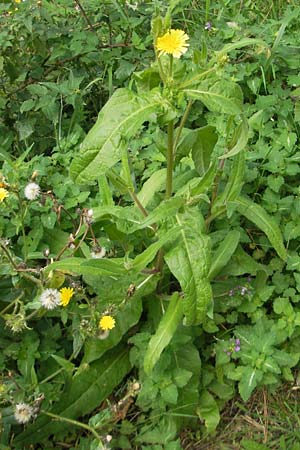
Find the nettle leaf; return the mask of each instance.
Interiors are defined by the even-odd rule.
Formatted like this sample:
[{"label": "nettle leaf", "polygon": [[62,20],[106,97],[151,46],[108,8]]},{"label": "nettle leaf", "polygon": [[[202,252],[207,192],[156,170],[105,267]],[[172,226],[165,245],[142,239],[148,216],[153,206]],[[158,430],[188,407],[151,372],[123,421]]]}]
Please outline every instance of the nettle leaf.
[{"label": "nettle leaf", "polygon": [[176,331],[177,327],[181,320],[183,315],[182,299],[176,291],[172,296],[166,312],[162,318],[160,322],[157,330],[154,336],[151,337],[148,347],[145,354],[144,365],[144,369],[146,374],[150,374],[154,366],[159,359],[161,354],[164,349],[168,345]]},{"label": "nettle leaf", "polygon": [[279,227],[274,218],[268,215],[264,209],[259,205],[253,202],[247,198],[239,196],[233,203],[236,207],[240,214],[241,214],[251,221],[259,228],[265,233],[273,247],[276,251],[280,258],[286,261],[287,257],[287,252],[284,246],[283,241],[282,235]]},{"label": "nettle leaf", "polygon": [[208,390],[203,390],[200,396],[199,401],[199,405],[197,411],[201,419],[205,421],[205,425],[208,433],[213,432],[216,428],[220,420],[219,408],[214,398]]},{"label": "nettle leaf", "polygon": [[203,322],[206,316],[207,310],[212,301],[212,290],[208,279],[208,275],[210,268],[210,260],[211,254],[209,237],[203,233],[203,219],[200,213],[195,209],[191,209],[182,214],[176,214],[177,223],[181,226],[181,231],[174,247],[165,255],[165,259],[171,271],[178,280],[182,288],[184,294],[183,305],[183,310],[185,317],[186,325],[195,325]]},{"label": "nettle leaf", "polygon": [[[83,370],[74,375],[66,390],[62,395],[60,401],[54,405],[50,412],[71,419],[76,419],[90,413],[102,403],[122,380],[131,369],[128,353],[129,353],[129,348],[121,346],[114,349],[102,359],[95,362],[88,366]],[[52,421],[47,417],[41,414],[34,424],[28,426],[25,431],[18,435],[14,442],[15,445],[40,444],[51,435],[66,430],[65,422]]]},{"label": "nettle leaf", "polygon": [[231,257],[234,253],[236,249],[240,239],[240,232],[236,230],[231,230],[226,236],[219,246],[215,253],[213,253],[212,260],[212,264],[208,276],[209,280],[213,280],[218,273],[224,268],[229,261]]},{"label": "nettle leaf", "polygon": [[154,114],[160,110],[164,103],[163,99],[157,91],[148,92],[145,96],[138,95],[126,88],[122,88],[116,90],[100,112],[97,121],[84,140],[81,146],[80,153],[76,156],[71,164],[70,173],[73,180],[78,183],[89,183],[103,174],[121,159],[121,154],[122,148],[126,148],[126,140],[134,135],[145,121],[150,121]]},{"label": "nettle leaf", "polygon": [[239,392],[243,400],[246,401],[249,399],[253,391],[256,387],[258,383],[262,380],[263,376],[263,372],[257,369],[258,368],[248,367],[248,366],[243,368],[243,371],[241,379],[238,386]]},{"label": "nettle leaf", "polygon": [[210,111],[234,115],[242,113],[243,96],[241,88],[236,83],[226,80],[216,81],[211,87],[206,81],[191,89],[184,89],[183,91],[189,98],[200,100]]}]

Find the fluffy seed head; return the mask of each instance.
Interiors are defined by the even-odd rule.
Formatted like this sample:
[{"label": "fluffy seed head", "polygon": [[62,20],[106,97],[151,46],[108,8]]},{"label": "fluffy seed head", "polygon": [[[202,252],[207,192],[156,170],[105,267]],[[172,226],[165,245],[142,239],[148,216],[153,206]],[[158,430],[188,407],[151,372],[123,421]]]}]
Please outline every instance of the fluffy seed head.
[{"label": "fluffy seed head", "polygon": [[38,198],[40,194],[40,186],[37,184],[32,182],[28,184],[27,184],[26,188],[25,186],[24,193],[25,197],[29,200],[34,200]]},{"label": "fluffy seed head", "polygon": [[33,413],[33,410],[31,406],[25,403],[17,403],[15,407],[14,416],[17,422],[21,424],[25,424],[29,422],[32,417]]},{"label": "fluffy seed head", "polygon": [[61,296],[58,290],[56,289],[47,289],[41,294],[40,299],[40,301],[43,307],[49,310],[53,310],[54,309],[60,304],[61,300]]}]

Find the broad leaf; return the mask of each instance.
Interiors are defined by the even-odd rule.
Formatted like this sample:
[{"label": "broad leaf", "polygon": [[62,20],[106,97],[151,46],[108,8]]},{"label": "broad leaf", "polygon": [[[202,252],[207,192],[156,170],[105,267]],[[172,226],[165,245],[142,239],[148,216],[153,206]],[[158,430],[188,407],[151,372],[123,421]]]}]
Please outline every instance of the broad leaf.
[{"label": "broad leaf", "polygon": [[170,342],[182,318],[183,312],[182,303],[182,299],[176,291],[172,296],[166,312],[162,318],[160,322],[157,330],[154,336],[150,340],[148,348],[145,354],[144,365],[144,369],[147,374],[150,374],[154,366],[159,359],[161,354],[164,349]]},{"label": "broad leaf", "polygon": [[215,128],[211,126],[206,126],[196,131],[195,136],[195,141],[192,147],[192,156],[196,169],[202,177],[206,172],[209,167],[211,155],[216,143],[218,138],[215,132]]},{"label": "broad leaf", "polygon": [[239,392],[243,400],[246,401],[249,399],[253,391],[257,385],[262,379],[263,375],[262,371],[261,371],[256,368],[251,367],[246,365],[243,369],[242,376],[238,386]]},{"label": "broad leaf", "polygon": [[[122,380],[131,368],[128,355],[128,348],[117,347],[103,358],[93,363],[80,372],[76,374],[61,397],[60,401],[54,405],[50,412],[71,419],[76,419],[89,413],[99,406],[110,394],[113,390]],[[66,430],[66,426],[65,422],[52,421],[47,417],[41,414],[35,422],[27,427],[25,431],[18,435],[14,442],[15,445],[40,444],[51,435]]]},{"label": "broad leaf", "polygon": [[149,121],[155,112],[159,111],[163,101],[158,92],[147,93],[147,96],[139,96],[128,89],[123,88],[116,90],[99,114],[97,122],[88,133],[81,146],[80,152],[74,159],[71,165],[70,172],[72,179],[78,183],[89,183],[103,174],[121,159],[121,150],[126,147],[126,140],[134,135],[145,121]]},{"label": "broad leaf", "polygon": [[219,408],[213,396],[209,392],[208,390],[203,390],[200,396],[198,409],[198,413],[201,419],[205,421],[205,425],[208,433],[213,432],[216,428],[220,420]]},{"label": "broad leaf", "polygon": [[242,112],[243,95],[240,87],[235,83],[225,80],[215,82],[211,87],[206,83],[201,84],[192,89],[184,89],[183,91],[189,98],[200,100],[210,111],[234,115]]},{"label": "broad leaf", "polygon": [[211,154],[218,139],[217,135],[215,131],[215,127],[211,126],[207,126],[192,130],[185,129],[185,133],[178,146],[176,150],[175,161],[175,165],[179,162],[182,157],[189,155],[190,152],[192,152],[192,157],[194,161],[196,169],[200,175],[203,175],[207,170],[209,166]]},{"label": "broad leaf", "polygon": [[235,251],[239,242],[240,236],[240,232],[236,230],[231,230],[226,236],[224,240],[220,245],[212,257],[212,264],[208,276],[209,280],[213,280],[215,277],[228,262]]},{"label": "broad leaf", "polygon": [[270,242],[282,260],[283,259],[285,261],[287,257],[287,253],[283,243],[283,240],[279,226],[273,218],[267,214],[265,210],[259,205],[253,202],[245,197],[238,197],[233,203],[236,207],[240,214],[244,215],[247,219],[251,221],[266,234]]},{"label": "broad leaf", "polygon": [[200,213],[195,209],[186,211],[184,214],[176,214],[177,223],[182,227],[180,235],[172,249],[165,255],[165,259],[171,271],[178,280],[182,288],[184,294],[183,307],[186,323],[186,325],[194,325],[202,323],[205,319],[208,306],[212,303],[212,292],[210,284],[208,280],[208,275],[210,268],[210,260],[211,254],[209,237],[203,233],[203,219]]}]

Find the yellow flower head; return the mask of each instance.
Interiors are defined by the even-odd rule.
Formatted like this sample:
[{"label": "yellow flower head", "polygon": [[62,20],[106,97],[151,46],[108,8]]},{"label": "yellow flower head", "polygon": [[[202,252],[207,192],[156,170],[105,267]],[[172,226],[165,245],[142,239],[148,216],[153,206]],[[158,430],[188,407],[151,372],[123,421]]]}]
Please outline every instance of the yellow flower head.
[{"label": "yellow flower head", "polygon": [[99,322],[99,328],[100,328],[105,331],[113,329],[115,326],[115,320],[112,316],[108,315],[106,315],[102,317]]},{"label": "yellow flower head", "polygon": [[156,47],[159,52],[159,56],[167,54],[171,54],[176,58],[178,58],[187,51],[189,44],[186,42],[189,38],[187,34],[182,30],[176,29],[171,29],[161,37],[157,38]]},{"label": "yellow flower head", "polygon": [[7,198],[9,195],[8,191],[4,188],[1,187],[0,190],[0,202],[3,202],[5,198]]},{"label": "yellow flower head", "polygon": [[60,304],[65,307],[68,305],[71,299],[74,294],[74,290],[73,288],[69,288],[63,287],[65,288],[60,289]]}]

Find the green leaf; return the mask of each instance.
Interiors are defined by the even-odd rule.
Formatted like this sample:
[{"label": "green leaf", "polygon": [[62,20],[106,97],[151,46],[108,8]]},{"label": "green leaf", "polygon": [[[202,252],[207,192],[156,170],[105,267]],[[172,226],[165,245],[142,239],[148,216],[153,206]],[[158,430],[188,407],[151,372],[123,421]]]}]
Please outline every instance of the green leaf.
[{"label": "green leaf", "polygon": [[247,119],[243,116],[242,118],[242,122],[238,126],[233,138],[234,146],[227,152],[223,155],[218,158],[221,159],[225,159],[233,156],[236,155],[244,149],[247,143],[248,139],[248,132],[249,130],[248,123]]},{"label": "green leaf", "polygon": [[228,262],[235,251],[239,242],[240,236],[240,232],[236,230],[231,230],[226,236],[212,257],[212,264],[208,276],[209,280],[213,280],[215,277]]},{"label": "green leaf", "polygon": [[246,46],[255,45],[257,44],[261,46],[266,46],[266,44],[263,40],[259,39],[248,38],[244,38],[242,39],[237,41],[229,44],[226,44],[221,50],[216,53],[219,54],[225,54],[233,50],[245,47]]},{"label": "green leaf", "polygon": [[267,214],[265,210],[259,205],[253,202],[245,197],[240,197],[233,202],[240,214],[244,215],[247,219],[251,221],[266,234],[270,242],[276,251],[280,258],[286,261],[287,257],[287,253],[283,243],[283,240],[279,226],[273,218]]},{"label": "green leaf", "polygon": [[[90,413],[102,403],[122,380],[131,369],[128,354],[128,348],[121,347],[117,347],[103,358],[91,364],[86,366],[83,370],[74,375],[66,390],[61,396],[60,401],[54,405],[50,412],[71,419],[76,419]],[[41,414],[35,422],[27,427],[28,428],[16,437],[14,444],[22,445],[40,443],[51,435],[65,430],[66,426],[65,422],[53,421]]]},{"label": "green leaf", "polygon": [[238,386],[239,392],[243,400],[246,401],[249,399],[258,382],[262,380],[263,374],[261,371],[256,368],[245,366],[243,370],[242,376]]},{"label": "green leaf", "polygon": [[158,192],[165,187],[166,175],[167,170],[168,169],[164,168],[154,172],[150,177],[143,185],[142,189],[141,190],[137,195],[138,198],[141,203],[146,208],[148,204],[152,199],[156,192]]},{"label": "green leaf", "polygon": [[211,126],[207,126],[193,130],[184,129],[184,134],[176,149],[175,165],[180,161],[182,157],[189,155],[190,152],[192,152],[192,157],[194,161],[196,170],[202,175],[206,172],[209,166],[211,154],[213,150],[218,138],[215,127]]},{"label": "green leaf", "polygon": [[270,450],[270,448],[265,446],[266,445],[261,444],[251,440],[242,440],[242,442],[241,442],[243,450]]},{"label": "green leaf", "polygon": [[68,372],[72,373],[75,367],[75,365],[70,361],[66,360],[66,359],[54,354],[51,354],[52,358],[55,359],[55,360],[62,368]]},{"label": "green leaf", "polygon": [[216,132],[214,127],[210,126],[205,127],[201,128],[195,132],[195,141],[192,147],[192,156],[196,169],[202,177],[204,175],[209,167],[211,155],[216,143],[218,139]]},{"label": "green leaf", "polygon": [[219,408],[213,396],[209,392],[208,390],[203,390],[200,396],[199,401],[199,405],[197,409],[199,415],[201,419],[205,421],[205,425],[208,433],[213,432],[216,428],[220,420]]},{"label": "green leaf", "polygon": [[142,303],[141,296],[137,297],[136,295],[125,303],[124,307],[119,309],[114,317],[116,322],[115,329],[111,330],[109,335],[106,339],[102,340],[95,338],[90,338],[85,341],[84,354],[81,364],[81,366],[87,363],[90,363],[98,359],[111,348],[116,346],[131,327],[137,324],[142,313]]},{"label": "green leaf", "polygon": [[153,259],[156,255],[159,249],[168,242],[172,241],[176,239],[179,233],[179,227],[173,227],[171,229],[155,242],[153,244],[149,245],[147,249],[143,252],[137,256],[135,258],[130,265],[130,270],[140,271],[146,267]]},{"label": "green leaf", "polygon": [[202,323],[206,316],[207,309],[212,301],[212,292],[210,284],[208,280],[208,275],[210,268],[210,260],[211,254],[209,237],[204,234],[202,230],[203,226],[203,219],[200,213],[195,209],[191,209],[182,214],[175,215],[177,222],[181,227],[181,233],[172,249],[165,254],[165,259],[171,271],[178,280],[182,288],[184,294],[183,307],[186,323],[186,325],[190,325]]},{"label": "green leaf", "polygon": [[172,296],[167,310],[160,322],[157,330],[154,336],[152,336],[150,340],[149,345],[146,351],[144,361],[144,369],[147,374],[150,374],[153,368],[159,359],[162,352],[167,346],[171,340],[182,318],[183,312],[182,303],[182,299],[176,291]]},{"label": "green leaf", "polygon": [[99,114],[97,122],[88,133],[81,146],[80,153],[76,156],[71,164],[70,173],[73,180],[78,183],[89,183],[104,173],[121,159],[121,150],[126,147],[126,139],[131,138],[138,130],[145,121],[149,121],[152,117],[160,108],[164,103],[158,92],[150,92],[143,96],[139,96],[128,89],[123,88],[115,91],[103,108]]},{"label": "green leaf", "polygon": [[[227,183],[222,193],[218,196],[213,204],[212,213],[214,216],[218,216],[224,212],[226,207],[230,201],[234,201],[239,195],[243,185],[244,181],[245,159],[245,152],[241,151],[236,157],[233,162]],[[228,207],[228,215],[230,215],[230,210]]]},{"label": "green leaf", "polygon": [[58,270],[67,273],[74,273],[80,275],[93,275],[97,276],[104,275],[121,275],[128,272],[125,267],[123,258],[105,259],[88,259],[76,257],[68,258],[63,260],[55,262],[48,266],[45,271],[47,273],[52,270]]},{"label": "green leaf", "polygon": [[240,87],[236,83],[225,80],[215,82],[211,87],[206,83],[201,84],[192,89],[184,89],[183,92],[190,98],[200,100],[210,111],[234,115],[239,114],[242,112],[243,95]]}]

